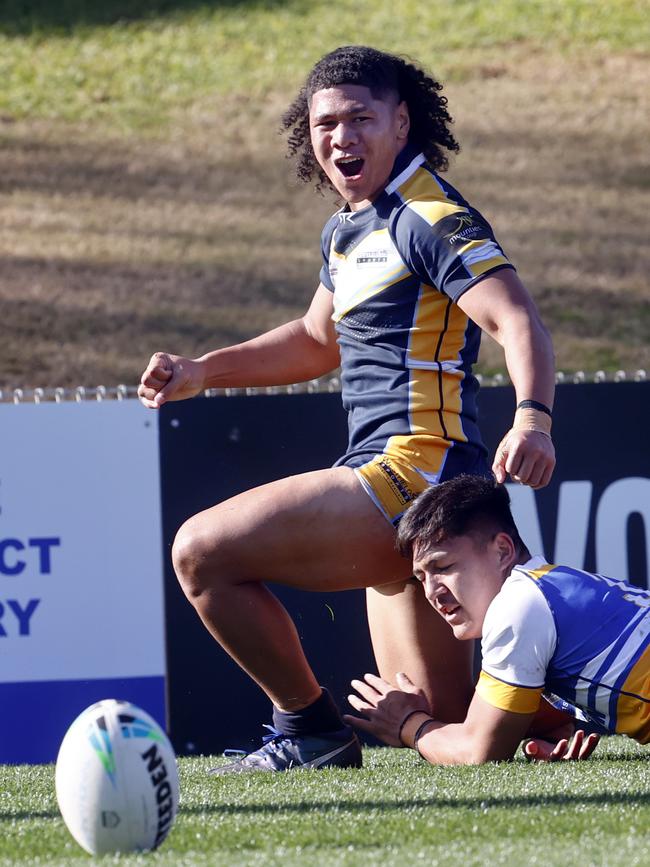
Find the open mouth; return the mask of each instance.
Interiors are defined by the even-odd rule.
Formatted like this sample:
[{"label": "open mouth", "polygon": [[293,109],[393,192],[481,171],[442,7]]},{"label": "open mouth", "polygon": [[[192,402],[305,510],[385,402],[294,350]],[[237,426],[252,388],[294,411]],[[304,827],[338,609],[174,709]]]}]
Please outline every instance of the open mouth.
[{"label": "open mouth", "polygon": [[364,159],[361,157],[349,156],[351,157],[341,157],[335,161],[336,166],[345,177],[350,178],[358,176],[361,172],[364,164]]}]

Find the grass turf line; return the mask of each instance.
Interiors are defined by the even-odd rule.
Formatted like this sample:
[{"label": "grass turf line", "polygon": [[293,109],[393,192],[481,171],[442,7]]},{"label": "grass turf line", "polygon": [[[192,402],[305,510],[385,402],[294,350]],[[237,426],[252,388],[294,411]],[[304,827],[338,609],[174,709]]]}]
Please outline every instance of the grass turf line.
[{"label": "grass turf line", "polygon": [[54,794],[52,766],[0,767],[0,865],[69,865],[99,863],[175,865],[226,865],[232,867],[281,864],[290,867],[426,864],[430,865],[543,864],[547,867],[574,862],[583,865],[641,865],[650,862],[650,843],[646,831],[650,818],[650,755],[626,738],[607,738],[589,762],[534,765],[518,759],[512,763],[479,767],[435,768],[424,764],[413,752],[390,749],[366,749],[364,769],[211,778],[204,773],[216,760],[207,758],[180,759],[181,810],[169,838],[156,853],[91,859],[73,842],[59,817]]},{"label": "grass turf line", "polygon": [[[645,50],[650,42],[650,18],[643,0],[617,0],[616,4],[591,0],[501,0],[489,4],[478,0],[437,0],[423,5],[415,0],[402,0],[398,16],[392,3],[373,0],[340,0],[334,16],[328,3],[303,0],[202,4],[192,0],[161,0],[136,4],[133,13],[123,0],[108,0],[100,5],[77,0],[59,4],[8,0],[0,14],[0,114],[16,119],[34,117],[101,124],[121,131],[155,129],[173,122],[178,113],[200,100],[235,91],[259,98],[268,91],[293,90],[316,59],[339,44],[365,42],[387,50],[406,53],[433,68],[447,81],[466,77],[479,61],[498,60],[504,47],[520,44],[533,51],[550,47],[565,54]],[[355,22],[353,38],[349,31],[349,21]]]}]

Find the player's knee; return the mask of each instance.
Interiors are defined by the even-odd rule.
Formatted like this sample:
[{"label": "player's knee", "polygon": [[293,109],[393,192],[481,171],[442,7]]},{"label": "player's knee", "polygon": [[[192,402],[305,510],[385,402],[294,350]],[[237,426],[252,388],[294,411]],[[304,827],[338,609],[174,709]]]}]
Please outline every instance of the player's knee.
[{"label": "player's knee", "polygon": [[172,548],[172,562],[179,582],[185,594],[190,601],[197,599],[208,590],[213,590],[218,580],[218,573],[216,553],[218,548],[213,537],[207,538],[205,534],[197,525],[195,519],[191,518],[181,526],[176,535]]}]

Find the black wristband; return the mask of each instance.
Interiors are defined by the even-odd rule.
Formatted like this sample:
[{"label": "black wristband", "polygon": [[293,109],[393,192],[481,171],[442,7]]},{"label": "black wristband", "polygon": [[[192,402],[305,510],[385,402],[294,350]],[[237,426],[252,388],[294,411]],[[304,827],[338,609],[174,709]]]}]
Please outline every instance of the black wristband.
[{"label": "black wristband", "polygon": [[402,740],[402,732],[408,720],[413,716],[418,713],[425,713],[427,712],[420,709],[409,711],[409,713],[404,717],[399,727],[398,736],[398,740],[405,746],[406,746]]},{"label": "black wristband", "polygon": [[418,743],[420,738],[424,732],[425,728],[435,721],[433,718],[429,718],[422,723],[418,728],[415,734],[414,739],[414,745],[413,747],[417,753],[421,756],[419,749]]},{"label": "black wristband", "polygon": [[521,400],[517,405],[516,409],[533,409],[544,413],[548,415],[548,416],[552,416],[552,410],[544,404],[535,400],[531,399]]}]

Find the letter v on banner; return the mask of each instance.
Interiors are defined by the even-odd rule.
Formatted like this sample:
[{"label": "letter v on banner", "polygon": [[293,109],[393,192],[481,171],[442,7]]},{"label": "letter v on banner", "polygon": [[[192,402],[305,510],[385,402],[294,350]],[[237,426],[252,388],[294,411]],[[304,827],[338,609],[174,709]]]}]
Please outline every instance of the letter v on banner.
[{"label": "letter v on banner", "polygon": [[[593,484],[589,481],[568,481],[561,484],[559,488],[555,542],[555,550],[549,559],[553,562],[563,563],[584,569],[585,561]],[[532,554],[539,553],[548,556],[551,552],[545,553],[534,491],[530,487],[508,484],[507,488],[511,497],[513,514],[522,537]]]},{"label": "letter v on banner", "polygon": [[559,489],[555,543],[554,562],[573,566],[577,568],[585,568],[586,554],[593,486],[591,481],[568,481],[560,484]]},{"label": "letter v on banner", "polygon": [[510,496],[513,516],[523,541],[533,554],[545,555],[534,491],[529,487],[516,484],[507,484],[506,487]]}]

